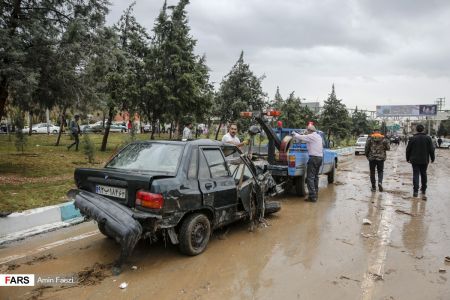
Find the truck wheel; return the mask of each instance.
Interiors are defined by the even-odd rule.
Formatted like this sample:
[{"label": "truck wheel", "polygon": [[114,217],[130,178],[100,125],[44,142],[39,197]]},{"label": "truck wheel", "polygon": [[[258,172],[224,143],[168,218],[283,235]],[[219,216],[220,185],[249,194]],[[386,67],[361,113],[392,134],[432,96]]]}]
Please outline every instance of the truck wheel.
[{"label": "truck wheel", "polygon": [[301,176],[299,176],[295,177],[294,181],[295,185],[296,195],[301,197],[305,196],[305,175]]},{"label": "truck wheel", "polygon": [[335,164],[333,164],[332,169],[327,175],[328,181],[328,183],[334,183],[335,177]]},{"label": "truck wheel", "polygon": [[187,217],[182,223],[178,238],[179,240],[179,247],[181,252],[187,255],[193,256],[197,255],[201,253],[205,250],[210,238],[211,230],[210,221],[205,215],[200,213],[196,213]]}]

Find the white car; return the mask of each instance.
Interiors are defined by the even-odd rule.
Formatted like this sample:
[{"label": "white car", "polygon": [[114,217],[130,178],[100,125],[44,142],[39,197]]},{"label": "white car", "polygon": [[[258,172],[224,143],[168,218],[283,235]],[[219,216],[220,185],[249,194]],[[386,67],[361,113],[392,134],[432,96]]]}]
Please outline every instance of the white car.
[{"label": "white car", "polygon": [[440,148],[445,148],[450,149],[450,139],[443,139],[442,143],[441,144]]},{"label": "white car", "polygon": [[366,142],[368,138],[368,136],[360,136],[357,140],[355,145],[354,147],[355,155],[359,155],[357,154],[361,153],[365,154],[365,150]]},{"label": "white car", "polygon": [[[39,123],[34,125],[33,124],[31,131],[33,133],[57,133],[60,131],[60,127],[52,124],[46,123]],[[25,128],[21,130],[23,133],[27,133],[29,132],[29,128]]]}]

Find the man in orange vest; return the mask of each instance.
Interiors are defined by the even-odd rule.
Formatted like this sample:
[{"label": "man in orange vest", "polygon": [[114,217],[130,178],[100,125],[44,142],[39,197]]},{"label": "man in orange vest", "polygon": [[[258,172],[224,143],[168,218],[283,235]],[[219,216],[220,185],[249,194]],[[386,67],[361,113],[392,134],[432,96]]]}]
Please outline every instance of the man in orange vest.
[{"label": "man in orange vest", "polygon": [[372,193],[376,191],[375,168],[377,169],[378,177],[378,186],[380,193],[384,190],[382,184],[383,178],[384,162],[386,159],[386,151],[390,149],[389,141],[381,134],[379,128],[375,128],[371,136],[367,140],[365,148],[365,154],[369,162],[371,186]]}]

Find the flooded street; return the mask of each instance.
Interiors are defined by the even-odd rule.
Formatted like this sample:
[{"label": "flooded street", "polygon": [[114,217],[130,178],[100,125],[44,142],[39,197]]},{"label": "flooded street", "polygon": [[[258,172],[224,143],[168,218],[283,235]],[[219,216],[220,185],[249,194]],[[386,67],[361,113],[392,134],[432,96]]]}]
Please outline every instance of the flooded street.
[{"label": "flooded street", "polygon": [[[250,231],[248,222],[240,222],[215,232],[205,253],[192,258],[180,254],[177,247],[161,241],[151,245],[141,242],[119,276],[111,275],[111,264],[120,252],[115,242],[99,233],[96,224],[90,222],[52,232],[7,245],[0,249],[0,273],[31,274],[43,278],[51,276],[76,276],[80,283],[69,285],[40,285],[33,287],[0,287],[0,299],[310,299],[450,299],[450,262],[445,263],[445,257],[450,255],[450,150],[436,149],[436,163],[429,165],[428,201],[412,197],[412,168],[405,160],[405,146],[393,146],[385,165],[384,192],[370,192],[369,166],[365,156],[356,156],[350,161],[339,165],[335,184],[327,185],[326,176],[321,177],[318,203],[311,203],[292,195],[279,197],[282,202],[282,211],[267,218],[269,226]],[[129,284],[125,289],[118,288],[123,281]],[[372,224],[362,224],[367,218]]]}]

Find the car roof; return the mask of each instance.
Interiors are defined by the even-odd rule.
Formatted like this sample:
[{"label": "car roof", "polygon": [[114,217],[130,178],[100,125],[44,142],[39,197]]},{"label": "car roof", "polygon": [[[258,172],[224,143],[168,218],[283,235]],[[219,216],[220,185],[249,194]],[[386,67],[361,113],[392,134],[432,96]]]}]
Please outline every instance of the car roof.
[{"label": "car roof", "polygon": [[226,144],[219,141],[207,139],[198,139],[196,140],[181,141],[177,140],[155,140],[137,141],[133,142],[136,143],[145,143],[143,144],[150,143],[154,143],[173,144],[177,145],[208,146],[235,146],[231,144]]}]

